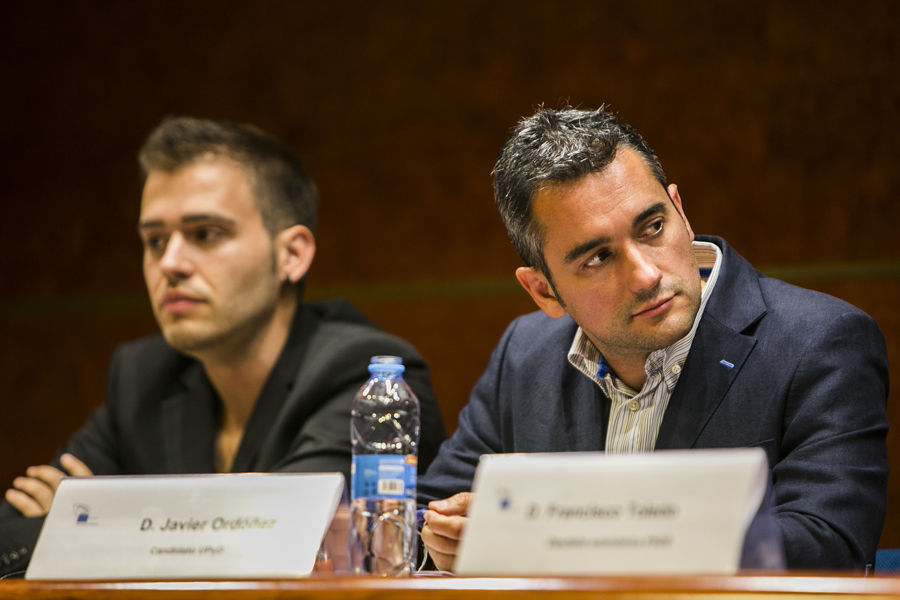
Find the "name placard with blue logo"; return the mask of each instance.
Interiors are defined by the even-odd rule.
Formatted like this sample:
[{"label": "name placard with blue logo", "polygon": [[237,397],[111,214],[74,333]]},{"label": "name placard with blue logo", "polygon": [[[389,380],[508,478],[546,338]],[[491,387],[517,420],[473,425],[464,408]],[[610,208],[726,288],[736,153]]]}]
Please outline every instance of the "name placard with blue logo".
[{"label": "name placard with blue logo", "polygon": [[510,454],[481,456],[473,484],[474,497],[468,512],[469,518],[454,567],[459,575],[575,575],[665,573],[734,573],[738,570],[745,535],[766,491],[767,464],[764,452],[758,448],[710,450],[662,451],[647,454],[613,455],[602,453]]},{"label": "name placard with blue logo", "polygon": [[26,573],[26,579],[134,579],[299,577],[311,573],[324,535],[339,504],[345,485],[342,473],[305,474],[244,474],[90,477],[64,478],[58,487]]}]

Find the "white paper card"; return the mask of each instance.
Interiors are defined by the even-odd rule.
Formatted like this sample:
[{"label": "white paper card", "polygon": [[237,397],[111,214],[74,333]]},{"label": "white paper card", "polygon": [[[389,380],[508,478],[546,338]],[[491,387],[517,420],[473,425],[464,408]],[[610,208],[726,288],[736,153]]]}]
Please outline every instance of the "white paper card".
[{"label": "white paper card", "polygon": [[57,490],[26,573],[26,579],[138,579],[295,577],[308,575],[314,567],[317,551],[344,489],[344,476],[339,473],[307,474],[279,474],[247,473],[237,474],[63,478]]},{"label": "white paper card", "polygon": [[616,455],[601,453],[511,454],[481,456],[473,484],[474,498],[455,567],[459,575],[561,575],[667,573],[734,573],[738,570],[744,535],[764,496],[767,478],[767,460],[761,448],[659,452],[646,454]]}]

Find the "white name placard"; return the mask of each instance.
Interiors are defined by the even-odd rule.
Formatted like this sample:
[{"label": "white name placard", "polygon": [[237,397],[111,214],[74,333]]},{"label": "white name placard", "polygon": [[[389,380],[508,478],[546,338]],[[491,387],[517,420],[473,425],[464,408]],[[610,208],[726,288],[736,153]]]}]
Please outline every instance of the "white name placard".
[{"label": "white name placard", "polygon": [[307,474],[280,474],[249,473],[175,476],[132,476],[64,478],[58,487],[26,573],[26,579],[139,579],[296,577],[308,575],[314,567],[319,545],[340,501],[345,483],[341,473]]},{"label": "white name placard", "polygon": [[648,454],[616,455],[601,453],[517,454],[481,456],[473,485],[474,496],[455,568],[460,575],[570,575],[658,573],[735,573],[738,569],[745,533],[766,491],[767,463],[763,450],[749,449],[662,451]]}]

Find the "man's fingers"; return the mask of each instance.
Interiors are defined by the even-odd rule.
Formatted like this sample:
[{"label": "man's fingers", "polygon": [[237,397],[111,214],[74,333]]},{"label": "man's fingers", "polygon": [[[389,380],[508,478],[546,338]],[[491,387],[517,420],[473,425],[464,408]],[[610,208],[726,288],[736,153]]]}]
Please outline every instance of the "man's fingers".
[{"label": "man's fingers", "polygon": [[455,554],[449,555],[434,551],[429,548],[429,555],[436,568],[441,571],[452,571],[456,556]]},{"label": "man's fingers", "polygon": [[467,517],[459,516],[446,516],[431,510],[426,510],[424,514],[425,522],[421,532],[421,537],[435,565],[439,570],[446,571],[452,570],[467,520]]},{"label": "man's fingers", "polygon": [[48,465],[31,466],[26,469],[26,476],[40,481],[50,488],[52,498],[52,492],[55,492],[60,480],[65,474],[55,467]]},{"label": "man's fingers", "polygon": [[425,525],[435,534],[453,540],[461,540],[464,529],[468,519],[463,516],[446,516],[432,510],[426,510],[423,515],[425,521]]},{"label": "man's fingers", "polygon": [[13,487],[6,492],[5,496],[9,503],[27,517],[44,515],[48,512],[60,481],[65,475],[80,476],[91,476],[93,473],[87,465],[71,454],[63,454],[60,458],[60,462],[66,473],[50,465],[31,466],[26,469],[25,476],[17,477],[13,482]]},{"label": "man's fingers", "polygon": [[[29,493],[21,489],[11,488],[6,491],[5,496],[6,500],[26,517],[43,516],[49,511],[44,506]],[[17,485],[18,480],[27,479],[21,477],[14,480],[14,485]],[[52,492],[48,496],[52,501]],[[19,482],[20,485],[24,482]],[[46,491],[46,486],[43,487]]]},{"label": "man's fingers", "polygon": [[427,509],[423,514],[425,522],[422,529],[421,535],[435,566],[442,571],[448,571],[452,570],[458,550],[459,543],[462,538],[467,520],[466,513],[473,497],[472,492],[460,492],[448,498],[430,502]]},{"label": "man's fingers", "polygon": [[460,540],[447,537],[435,532],[429,525],[425,525],[421,532],[422,539],[428,548],[430,553],[437,552],[455,555],[457,552]]},{"label": "man's fingers", "polygon": [[93,473],[89,467],[83,462],[72,454],[65,453],[60,456],[60,462],[70,476],[93,476]]},{"label": "man's fingers", "polygon": [[464,515],[467,513],[469,504],[474,496],[471,492],[460,492],[446,499],[433,501],[429,503],[428,508],[444,515]]},{"label": "man's fingers", "polygon": [[20,476],[13,479],[13,488],[14,488],[30,496],[36,502],[37,502],[44,511],[48,510],[54,494],[54,489],[44,480],[33,477],[26,476],[24,477]]}]

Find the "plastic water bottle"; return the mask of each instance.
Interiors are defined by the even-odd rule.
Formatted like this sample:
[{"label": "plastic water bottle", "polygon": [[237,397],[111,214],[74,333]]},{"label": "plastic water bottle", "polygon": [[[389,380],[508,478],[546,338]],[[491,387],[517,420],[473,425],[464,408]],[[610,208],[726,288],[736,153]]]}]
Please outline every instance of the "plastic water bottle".
[{"label": "plastic water bottle", "polygon": [[373,356],[369,366],[370,378],[362,387],[353,400],[351,422],[352,447],[350,553],[354,570],[358,573],[385,575],[406,575],[413,571],[417,554],[416,491],[417,453],[420,426],[419,401],[401,375],[405,369],[400,358],[392,356]]}]

